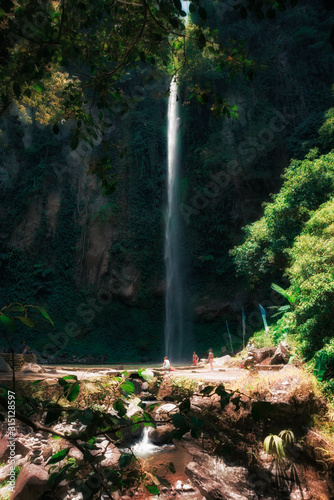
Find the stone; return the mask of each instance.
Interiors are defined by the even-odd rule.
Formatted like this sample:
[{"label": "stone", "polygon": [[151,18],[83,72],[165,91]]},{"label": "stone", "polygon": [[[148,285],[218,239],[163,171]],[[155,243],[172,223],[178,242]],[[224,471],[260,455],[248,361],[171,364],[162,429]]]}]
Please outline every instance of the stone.
[{"label": "stone", "polygon": [[168,404],[164,404],[156,408],[155,412],[154,412],[157,417],[159,416],[166,415],[168,416],[172,414],[180,412],[179,411],[177,405],[176,405],[172,403],[166,403]]},{"label": "stone", "polygon": [[216,366],[222,366],[226,363],[231,359],[231,357],[230,355],[226,355],[215,359],[214,364]]},{"label": "stone", "polygon": [[142,380],[133,378],[131,381],[133,383],[134,387],[134,393],[137,397],[142,391],[142,387],[143,383]]},{"label": "stone", "polygon": [[254,348],[249,351],[249,354],[253,355],[255,359],[256,363],[260,363],[266,359],[267,357],[271,358],[275,352],[276,348],[274,347],[263,347],[265,348],[256,349]]},{"label": "stone", "polygon": [[[10,448],[8,447],[10,443],[5,436],[0,440],[0,457],[1,461],[5,461],[5,462],[9,459],[10,455]],[[20,440],[16,440],[15,443],[15,455],[20,455],[24,457],[29,453],[30,449],[26,446]]]},{"label": "stone", "polygon": [[12,371],[9,365],[0,354],[0,372],[3,373],[11,373]]},{"label": "stone", "polygon": [[242,364],[244,368],[249,368],[255,365],[256,363],[255,357],[251,354],[253,353],[249,353],[246,359],[244,360],[243,360]]},{"label": "stone", "polygon": [[24,363],[20,371],[26,373],[44,373],[44,370],[40,365],[32,363]]},{"label": "stone", "polygon": [[43,459],[46,461],[52,456],[53,452],[53,450],[51,446],[48,446],[44,448],[42,452]]},{"label": "stone", "polygon": [[56,385],[58,384],[58,380],[56,379],[50,378],[48,378],[44,380],[45,383],[49,385]]},{"label": "stone", "polygon": [[16,482],[15,491],[11,496],[11,500],[36,500],[46,492],[48,488],[47,484],[49,476],[48,472],[42,467],[38,465],[32,464],[25,464],[22,468]]},{"label": "stone", "polygon": [[164,425],[161,425],[154,429],[151,429],[148,434],[149,438],[153,444],[158,445],[167,444],[171,442],[172,440],[172,436],[173,426],[168,424]]},{"label": "stone", "polygon": [[271,365],[286,364],[288,363],[290,356],[290,350],[287,342],[283,341],[278,345],[278,346],[270,362]]},{"label": "stone", "polygon": [[185,470],[186,473],[194,484],[199,490],[206,500],[254,500],[258,497],[254,491],[250,490],[248,483],[248,474],[247,469],[240,467],[221,467],[216,463],[217,458],[212,458],[209,468],[207,463],[205,467],[194,462],[189,463]]}]

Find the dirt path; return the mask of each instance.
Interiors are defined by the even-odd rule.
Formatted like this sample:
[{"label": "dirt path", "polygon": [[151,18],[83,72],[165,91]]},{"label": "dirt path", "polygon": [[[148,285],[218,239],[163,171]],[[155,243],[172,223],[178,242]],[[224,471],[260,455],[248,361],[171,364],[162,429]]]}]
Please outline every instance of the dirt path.
[{"label": "dirt path", "polygon": [[[52,367],[46,365],[42,367],[46,372],[42,373],[16,372],[16,381],[30,381],[61,378],[66,375],[75,374],[79,380],[89,380],[103,377],[109,374],[117,375],[119,371],[106,368],[92,367],[86,369],[79,367],[66,367],[56,366]],[[173,372],[169,372],[173,378],[187,377],[197,381],[223,383],[234,382],[247,373],[247,370],[234,368],[217,368],[212,371],[206,368],[196,369],[189,367],[189,369],[180,369]],[[8,373],[0,373],[0,381],[8,381],[12,379],[12,375]],[[270,377],[275,372],[269,371],[263,371],[260,375]],[[130,370],[128,371],[136,373],[138,370]],[[153,371],[157,371],[153,367]]]}]

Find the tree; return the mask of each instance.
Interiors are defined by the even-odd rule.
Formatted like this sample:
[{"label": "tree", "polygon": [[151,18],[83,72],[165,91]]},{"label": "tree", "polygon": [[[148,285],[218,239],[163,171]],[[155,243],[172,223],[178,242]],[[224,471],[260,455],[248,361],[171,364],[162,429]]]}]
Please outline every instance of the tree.
[{"label": "tree", "polygon": [[[14,102],[22,109],[32,107],[37,109],[37,118],[45,124],[53,124],[55,133],[59,133],[59,123],[72,119],[77,120],[71,146],[75,150],[80,138],[92,143],[110,123],[110,116],[117,112],[125,113],[133,96],[133,74],[142,86],[166,74],[171,77],[187,64],[187,42],[192,41],[201,49],[209,46],[217,68],[248,73],[252,65],[241,51],[237,59],[231,49],[217,45],[217,30],[213,31],[207,26],[207,12],[203,5],[204,0],[193,0],[188,3],[192,28],[186,26],[186,13],[180,0],[100,0],[92,2],[85,0],[59,0],[55,1],[27,0],[20,2],[13,0],[4,0],[0,10],[0,88],[1,100],[0,117]],[[275,12],[297,4],[296,0],[269,1],[265,3],[250,1],[238,2],[227,0],[222,4],[228,9],[238,9],[243,18],[249,12],[261,17],[273,17]],[[229,109],[224,105],[221,110],[224,114]],[[220,108],[213,106],[215,112]]]}]

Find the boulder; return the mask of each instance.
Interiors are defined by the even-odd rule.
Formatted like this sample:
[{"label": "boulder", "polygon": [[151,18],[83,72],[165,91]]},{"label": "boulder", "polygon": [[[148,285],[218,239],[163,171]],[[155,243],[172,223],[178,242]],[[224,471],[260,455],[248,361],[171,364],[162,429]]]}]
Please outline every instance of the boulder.
[{"label": "boulder", "polygon": [[0,372],[3,373],[11,373],[12,371],[9,365],[8,364],[0,354]]},{"label": "boulder", "polygon": [[149,438],[153,444],[158,445],[166,444],[171,442],[172,440],[172,436],[173,426],[168,424],[164,425],[161,425],[154,429],[151,429],[148,434]]},{"label": "boulder", "polygon": [[217,366],[222,366],[231,359],[231,357],[230,355],[226,355],[215,359],[214,363],[216,367]]},{"label": "boulder", "polygon": [[[121,454],[117,447],[108,441],[103,442],[98,444],[98,450],[91,450],[90,453],[94,456],[98,456],[103,453],[105,458],[99,463],[103,467],[113,467],[117,464]],[[77,448],[69,443],[66,444],[70,446],[69,456],[74,458],[77,460],[83,460],[83,455],[81,451]]]},{"label": "boulder", "polygon": [[154,412],[154,418],[158,421],[162,421],[170,418],[171,415],[179,412],[178,406],[173,403],[166,403],[156,408]]},{"label": "boulder", "polygon": [[20,371],[22,372],[29,373],[44,373],[45,371],[40,365],[32,363],[24,363]]},{"label": "boulder", "polygon": [[[10,455],[10,451],[11,451],[9,447],[10,442],[7,440],[6,436],[3,436],[0,440],[0,461],[5,461],[5,462],[9,459]],[[20,455],[24,457],[29,453],[30,449],[26,446],[19,440],[15,440],[15,455]]]},{"label": "boulder", "polygon": [[243,367],[245,368],[249,368],[255,365],[256,363],[255,357],[250,353],[249,353],[247,357],[242,363]]},{"label": "boulder", "polygon": [[37,465],[31,464],[26,464],[21,469],[18,477],[16,482],[15,489],[11,496],[11,500],[37,500],[45,493],[48,488],[47,484],[49,476],[47,471],[42,467]]},{"label": "boulder", "polygon": [[283,341],[282,343],[281,341],[277,348],[273,355],[273,356],[270,362],[271,365],[286,364],[288,363],[290,356],[290,350],[287,342]]},{"label": "boulder", "polygon": [[195,462],[189,463],[185,470],[186,473],[190,478],[192,482],[199,490],[206,500],[254,500],[258,498],[255,492],[249,488],[248,471],[243,467],[227,467],[217,461],[217,457],[213,457],[210,464],[200,465]]},{"label": "boulder", "polygon": [[257,364],[260,363],[267,358],[273,356],[275,352],[276,348],[274,347],[266,347],[257,349],[254,348],[249,351],[249,354],[253,355]]}]

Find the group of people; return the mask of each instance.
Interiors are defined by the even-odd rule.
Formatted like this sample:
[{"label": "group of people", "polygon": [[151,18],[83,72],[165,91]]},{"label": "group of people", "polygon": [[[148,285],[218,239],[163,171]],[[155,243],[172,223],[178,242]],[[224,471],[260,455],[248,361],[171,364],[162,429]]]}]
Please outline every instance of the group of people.
[{"label": "group of people", "polygon": [[[171,366],[171,365],[169,360],[167,356],[164,357],[164,362],[162,368],[169,371],[173,371],[176,369]],[[208,354],[208,362],[210,365],[210,370],[213,370],[213,367],[214,357],[212,348],[210,348]],[[199,359],[199,358],[194,350],[193,354],[192,363],[193,361],[193,366],[197,366]]]}]

